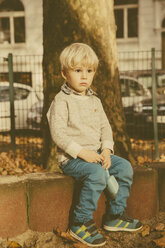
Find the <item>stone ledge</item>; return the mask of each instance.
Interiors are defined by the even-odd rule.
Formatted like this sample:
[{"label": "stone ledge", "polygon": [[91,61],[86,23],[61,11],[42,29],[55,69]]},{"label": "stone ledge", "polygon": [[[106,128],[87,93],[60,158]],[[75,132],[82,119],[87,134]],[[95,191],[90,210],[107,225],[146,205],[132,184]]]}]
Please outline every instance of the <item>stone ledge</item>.
[{"label": "stone ledge", "polygon": [[25,183],[23,182],[28,182],[30,180],[53,180],[59,178],[63,178],[64,175],[59,173],[45,172],[47,173],[33,173],[20,176],[0,176],[0,185],[16,183],[20,182]]},{"label": "stone ledge", "polygon": [[5,238],[17,235],[17,234],[22,233],[26,231],[28,227],[27,222],[27,215],[26,202],[24,184],[19,182],[13,182],[15,183],[4,184],[0,184],[0,237]]},{"label": "stone ledge", "polygon": [[[74,180],[70,177],[55,173],[38,173],[34,174],[29,174],[18,177],[14,176],[0,176],[0,236],[4,238],[14,236],[22,233],[29,228],[36,231],[51,231],[55,228],[59,227],[64,231],[68,226],[69,214],[72,203],[74,188]],[[141,219],[141,220],[153,217],[158,213],[159,209],[158,180],[158,172],[154,169],[138,168],[134,169],[134,181],[132,187],[127,209],[128,213],[134,217]],[[98,226],[101,226],[102,217],[105,211],[105,197],[103,192],[98,202],[98,209],[94,214],[94,218]],[[161,191],[163,196],[164,192],[165,191]]]},{"label": "stone ledge", "polygon": [[158,174],[157,170],[150,168],[136,167],[134,170],[134,177],[133,184],[131,188],[130,197],[128,200],[128,205],[127,210],[130,215],[135,218],[141,219],[148,219],[152,217],[158,213],[159,209],[159,203],[158,182]]}]

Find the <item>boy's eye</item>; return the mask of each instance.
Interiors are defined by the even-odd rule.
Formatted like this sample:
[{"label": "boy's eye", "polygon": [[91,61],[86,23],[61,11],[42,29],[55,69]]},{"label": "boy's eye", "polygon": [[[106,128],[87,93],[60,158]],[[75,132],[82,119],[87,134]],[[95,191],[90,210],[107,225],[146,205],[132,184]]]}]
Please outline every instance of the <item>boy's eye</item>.
[{"label": "boy's eye", "polygon": [[88,73],[91,73],[93,70],[92,69],[88,69]]},{"label": "boy's eye", "polygon": [[81,69],[77,69],[74,71],[78,72],[81,72]]}]

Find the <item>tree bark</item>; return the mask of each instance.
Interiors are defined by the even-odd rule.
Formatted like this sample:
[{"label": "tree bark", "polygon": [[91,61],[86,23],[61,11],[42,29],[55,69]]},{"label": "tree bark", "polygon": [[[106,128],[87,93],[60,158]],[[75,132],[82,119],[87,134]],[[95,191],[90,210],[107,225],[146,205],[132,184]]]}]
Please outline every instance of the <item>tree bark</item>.
[{"label": "tree bark", "polygon": [[[126,132],[125,118],[122,105],[120,87],[119,81],[118,62],[116,42],[116,29],[113,5],[113,1],[105,0],[43,0],[44,18],[43,32],[44,48],[43,69],[44,73],[44,93],[45,99],[44,104],[44,117],[48,109],[49,106],[55,95],[59,91],[63,81],[60,71],[59,55],[66,46],[74,42],[82,42],[91,46],[95,51],[100,61],[97,73],[93,83],[93,88],[97,93],[102,102],[105,111],[112,127],[115,144],[115,153],[129,160],[134,166],[135,160],[131,148],[129,138]],[[44,129],[45,162],[46,162],[49,169],[55,170],[57,167],[56,153],[49,134],[46,118],[43,117]]]}]

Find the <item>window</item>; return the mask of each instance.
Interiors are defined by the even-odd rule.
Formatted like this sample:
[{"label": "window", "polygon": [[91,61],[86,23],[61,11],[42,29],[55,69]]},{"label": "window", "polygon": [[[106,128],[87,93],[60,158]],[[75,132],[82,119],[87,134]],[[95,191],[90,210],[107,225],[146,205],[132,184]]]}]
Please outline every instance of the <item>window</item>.
[{"label": "window", "polygon": [[[146,88],[151,89],[152,89],[152,75],[148,76],[140,76],[138,79],[138,81],[146,87]],[[156,87],[158,88],[165,87],[165,75],[163,74],[161,75],[156,75]]]},{"label": "window", "polygon": [[29,90],[21,88],[15,87],[14,90],[14,99],[17,100],[22,100],[27,98],[29,94]]},{"label": "window", "polygon": [[124,39],[133,38],[137,38],[138,36],[138,0],[115,0],[115,8],[114,6],[116,24],[117,26],[117,33],[116,35],[118,39]]},{"label": "window", "polygon": [[145,93],[142,86],[136,82],[130,80],[128,81],[129,93],[131,97],[136,96],[143,96]]},{"label": "window", "polygon": [[0,86],[0,102],[4,102],[9,101],[9,87],[5,86]]},{"label": "window", "polygon": [[24,7],[20,0],[3,0],[1,4],[0,5],[0,44],[10,44],[25,43],[25,26]]},{"label": "window", "polygon": [[120,78],[121,90],[122,97],[128,97],[141,96],[145,95],[145,90],[144,92],[143,86],[140,85],[137,81],[130,79],[124,78]]},{"label": "window", "polygon": [[[14,88],[14,100],[23,100],[27,98],[30,92],[29,91],[29,90],[23,88],[15,87]],[[3,102],[10,101],[10,99],[9,86],[0,86],[0,102]]]}]

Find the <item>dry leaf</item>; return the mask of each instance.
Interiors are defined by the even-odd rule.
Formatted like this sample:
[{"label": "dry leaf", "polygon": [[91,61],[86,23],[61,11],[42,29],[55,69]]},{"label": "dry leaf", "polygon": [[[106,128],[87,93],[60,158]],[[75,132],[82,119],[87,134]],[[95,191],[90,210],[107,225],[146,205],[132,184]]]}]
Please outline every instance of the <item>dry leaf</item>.
[{"label": "dry leaf", "polygon": [[73,238],[69,233],[70,232],[62,232],[58,226],[55,231],[54,229],[54,233],[63,238],[67,240],[75,242],[77,240]]},{"label": "dry leaf", "polygon": [[155,226],[155,230],[158,231],[165,231],[165,224],[163,223],[159,223]]},{"label": "dry leaf", "polygon": [[[3,176],[10,175],[20,175],[30,173],[44,172],[44,168],[43,170],[42,166],[37,166],[37,165],[27,161],[24,156],[25,154],[25,150],[23,155],[22,153],[21,155],[20,150],[17,149],[15,154],[13,151],[9,150],[9,152],[4,152],[0,153],[0,175],[5,175]],[[40,153],[38,156],[40,157]]]},{"label": "dry leaf", "polygon": [[163,248],[165,247],[165,236],[159,239],[153,240],[153,241],[156,245],[157,246]]},{"label": "dry leaf", "polygon": [[8,241],[8,247],[6,248],[22,248],[22,246],[18,243],[17,243],[14,241]]},{"label": "dry leaf", "polygon": [[74,242],[73,247],[78,248],[88,248],[88,245],[84,244],[79,242],[80,243],[75,243]]},{"label": "dry leaf", "polygon": [[61,232],[61,237],[74,242],[77,240],[73,238],[69,233],[70,232]]},{"label": "dry leaf", "polygon": [[58,226],[54,232],[57,233],[58,236],[61,236],[61,231],[59,227]]},{"label": "dry leaf", "polygon": [[7,171],[3,171],[1,174],[5,176],[8,174]]},{"label": "dry leaf", "polygon": [[148,236],[150,233],[150,226],[146,225],[145,224],[142,230],[142,234],[141,232],[142,237]]}]

